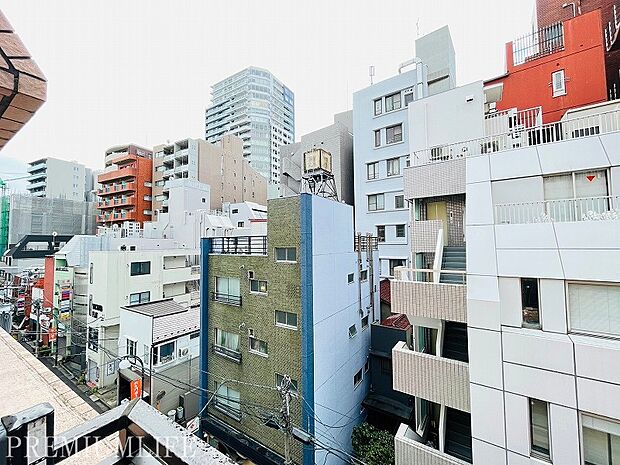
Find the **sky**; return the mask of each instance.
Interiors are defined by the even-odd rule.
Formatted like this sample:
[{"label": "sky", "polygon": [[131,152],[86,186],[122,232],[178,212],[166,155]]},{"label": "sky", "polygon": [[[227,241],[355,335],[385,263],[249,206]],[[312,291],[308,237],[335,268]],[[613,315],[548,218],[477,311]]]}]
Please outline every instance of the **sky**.
[{"label": "sky", "polygon": [[267,68],[295,93],[296,137],[333,123],[333,114],[352,108],[352,93],[369,85],[368,66],[375,65],[375,82],[395,75],[399,64],[415,56],[414,39],[447,24],[450,28],[457,58],[457,83],[461,85],[504,73],[504,44],[529,30],[535,0],[388,0],[380,2],[365,0],[316,0],[300,2],[296,0],[52,0],[3,0],[2,9],[48,79],[48,101],[0,153],[0,177],[8,178],[23,170],[26,162],[46,156],[79,161],[94,169],[103,168],[104,151],[110,146],[130,142],[149,147],[168,141],[204,137],[204,109],[210,105],[210,85],[250,65]]}]

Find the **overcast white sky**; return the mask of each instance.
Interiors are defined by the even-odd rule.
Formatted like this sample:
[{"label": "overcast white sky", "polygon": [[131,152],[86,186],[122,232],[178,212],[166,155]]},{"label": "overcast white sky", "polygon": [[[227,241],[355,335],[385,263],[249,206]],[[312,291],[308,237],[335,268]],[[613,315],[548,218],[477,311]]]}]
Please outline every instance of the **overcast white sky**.
[{"label": "overcast white sky", "polygon": [[15,159],[26,162],[44,156],[77,160],[93,168],[102,168],[105,148],[127,142],[150,146],[187,137],[204,137],[204,111],[210,102],[210,85],[251,64],[269,69],[295,92],[296,137],[332,123],[333,114],[351,108],[351,93],[369,84],[368,65],[376,66],[376,81],[395,75],[398,64],[412,57],[418,30],[423,35],[448,23],[454,41],[457,58],[457,80],[459,84],[489,78],[504,72],[504,44],[529,29],[535,0],[314,0],[301,2],[294,0],[91,0],[3,0],[2,9],[48,78],[48,100],[35,116],[0,153],[0,178],[23,169]]}]

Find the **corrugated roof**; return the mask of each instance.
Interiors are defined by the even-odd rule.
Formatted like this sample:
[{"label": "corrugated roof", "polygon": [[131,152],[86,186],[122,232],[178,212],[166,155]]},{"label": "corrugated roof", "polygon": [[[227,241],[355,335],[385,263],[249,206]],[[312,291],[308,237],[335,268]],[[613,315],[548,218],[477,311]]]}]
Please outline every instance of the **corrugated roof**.
[{"label": "corrugated roof", "polygon": [[193,307],[185,309],[183,313],[177,313],[159,317],[153,320],[153,343],[156,343],[194,332],[200,329],[200,307]]},{"label": "corrugated roof", "polygon": [[158,318],[183,312],[187,309],[177,302],[170,298],[167,299],[132,305],[121,307],[123,308],[138,313]]},{"label": "corrugated roof", "polygon": [[406,315],[402,314],[395,314],[388,317],[381,322],[381,326],[396,327],[394,328],[406,329],[411,325]]}]

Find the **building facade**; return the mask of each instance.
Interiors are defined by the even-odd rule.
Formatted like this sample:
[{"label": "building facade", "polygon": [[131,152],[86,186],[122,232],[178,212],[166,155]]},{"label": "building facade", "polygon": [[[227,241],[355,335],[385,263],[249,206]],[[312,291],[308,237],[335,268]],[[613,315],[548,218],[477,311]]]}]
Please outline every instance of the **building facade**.
[{"label": "building facade", "polygon": [[308,191],[304,186],[303,176],[304,172],[303,161],[303,155],[310,150],[319,148],[331,153],[331,167],[334,178],[338,199],[350,205],[354,205],[353,186],[353,144],[352,111],[334,115],[334,124],[301,136],[301,141],[280,146],[280,196],[285,197]]},{"label": "building facade", "polygon": [[212,97],[211,106],[205,112],[205,139],[211,143],[219,141],[227,133],[240,137],[243,141],[243,155],[258,172],[276,189],[280,181],[280,145],[293,143],[295,138],[294,93],[267,70],[255,67],[249,67],[213,85],[211,93]]},{"label": "building facade", "polygon": [[[358,250],[354,247],[353,212],[351,206],[308,194],[272,200],[268,203],[269,216],[266,236],[203,238],[201,346],[202,366],[201,387],[216,394],[208,409],[202,428],[232,449],[259,463],[281,463],[284,452],[283,434],[256,421],[256,413],[248,406],[257,403],[278,412],[282,403],[276,389],[286,374],[292,379],[291,422],[316,437],[318,441],[349,453],[352,428],[363,420],[361,404],[368,390],[368,349],[370,341],[370,324],[379,318],[377,259],[374,242],[362,236],[358,241]],[[296,443],[291,447],[295,463],[343,463],[342,459],[325,453],[318,447]]]},{"label": "building facade", "polygon": [[105,152],[105,169],[98,177],[97,181],[100,186],[97,190],[99,213],[97,217],[98,224],[105,225],[119,224],[128,221],[137,222],[141,224],[152,219],[152,151],[131,144],[110,148]]},{"label": "building facade", "polygon": [[27,187],[28,192],[33,196],[49,198],[59,198],[77,201],[84,201],[89,200],[92,187],[92,171],[80,163],[47,157],[29,163],[27,170],[30,175],[27,179],[29,183]]}]

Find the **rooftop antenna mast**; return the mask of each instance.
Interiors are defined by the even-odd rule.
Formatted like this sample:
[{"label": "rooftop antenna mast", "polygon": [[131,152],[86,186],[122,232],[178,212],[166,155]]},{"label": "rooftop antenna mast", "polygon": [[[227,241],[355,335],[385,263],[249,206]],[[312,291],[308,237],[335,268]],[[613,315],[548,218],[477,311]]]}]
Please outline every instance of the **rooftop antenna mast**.
[{"label": "rooftop antenna mast", "polygon": [[419,25],[420,21],[420,19],[418,16],[416,23],[416,28],[417,38],[421,37],[420,36],[420,29]]},{"label": "rooftop antenna mast", "polygon": [[373,85],[373,78],[375,75],[375,66],[370,64],[369,69],[370,84]]}]

